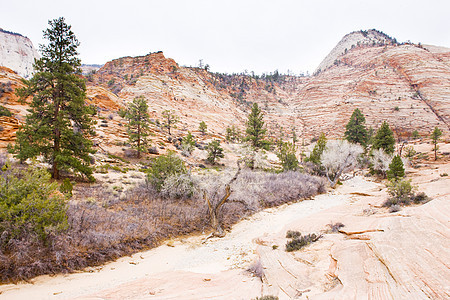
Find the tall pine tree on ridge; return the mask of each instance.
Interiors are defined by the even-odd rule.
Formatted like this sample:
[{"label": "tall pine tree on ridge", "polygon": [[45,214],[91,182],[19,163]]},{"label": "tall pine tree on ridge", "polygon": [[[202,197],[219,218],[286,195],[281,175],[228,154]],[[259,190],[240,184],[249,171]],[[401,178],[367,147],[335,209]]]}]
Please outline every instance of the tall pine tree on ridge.
[{"label": "tall pine tree on ridge", "polygon": [[49,21],[49,28],[44,31],[44,38],[48,40],[49,44],[40,46],[42,57],[34,63],[35,74],[31,79],[25,82],[26,86],[17,92],[22,102],[29,96],[33,97],[25,124],[18,130],[16,145],[13,150],[21,161],[41,155],[51,164],[51,176],[56,179],[60,179],[60,170],[74,171],[86,175],[92,182],[92,170],[90,166],[91,159],[89,155],[96,151],[92,148],[93,142],[86,137],[95,133],[92,128],[93,122],[91,117],[94,113],[93,109],[85,104],[85,92],[86,88],[84,80],[81,76],[80,62],[77,51],[79,43],[71,29],[71,26],[65,23],[65,19],[63,17]]}]

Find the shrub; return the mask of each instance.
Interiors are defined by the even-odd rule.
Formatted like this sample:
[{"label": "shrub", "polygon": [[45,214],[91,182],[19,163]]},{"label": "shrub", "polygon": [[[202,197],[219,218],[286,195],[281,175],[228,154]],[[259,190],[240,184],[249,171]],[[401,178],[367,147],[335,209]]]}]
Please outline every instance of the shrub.
[{"label": "shrub", "polygon": [[67,178],[65,178],[61,184],[59,188],[60,192],[70,197],[72,196],[73,186],[69,179]]},{"label": "shrub", "polygon": [[34,168],[33,169],[21,171],[13,170],[0,171],[0,214],[1,247],[6,245],[10,239],[17,238],[25,238],[31,235],[36,237],[39,240],[45,241],[49,234],[66,229],[67,225],[66,205],[64,196],[58,192],[58,185],[56,182],[50,183],[50,175],[46,170]]},{"label": "shrub", "polygon": [[392,213],[397,212],[401,210],[401,207],[398,205],[395,204],[390,206],[388,211],[390,212],[388,213]]},{"label": "shrub", "polygon": [[295,150],[295,146],[293,143],[285,142],[287,143],[282,143],[281,147],[277,155],[281,163],[283,170],[283,171],[294,170],[298,169],[299,163],[295,154],[296,148]]},{"label": "shrub", "polygon": [[206,148],[208,152],[208,154],[207,161],[212,164],[214,164],[216,161],[217,160],[224,157],[223,150],[224,149],[220,147],[220,141],[218,140],[214,140],[208,144]]},{"label": "shrub", "polygon": [[[402,179],[397,181],[391,181],[387,184],[388,188],[388,193],[390,196],[383,204],[383,206],[388,207],[395,205],[410,205],[411,201],[415,201],[415,191],[417,188],[411,184],[411,180]],[[419,192],[419,196],[418,200],[423,198],[425,194]]]},{"label": "shrub", "polygon": [[409,159],[415,156],[416,152],[417,151],[415,151],[413,146],[407,146],[403,149],[404,153],[404,157],[409,158]]},{"label": "shrub", "polygon": [[3,116],[11,117],[12,115],[12,113],[5,107],[0,105],[0,117]]},{"label": "shrub", "polygon": [[288,230],[286,234],[286,238],[297,238],[301,236],[301,233],[298,231],[294,231]]},{"label": "shrub", "polygon": [[320,239],[321,235],[316,235],[314,232],[310,234],[303,236],[301,236],[301,235],[292,239],[292,240],[287,242],[286,247],[286,251],[289,252],[300,250],[302,248]]},{"label": "shrub", "polygon": [[333,188],[335,187],[341,175],[346,172],[352,171],[358,164],[358,159],[360,155],[364,152],[363,148],[358,144],[354,144],[350,143],[346,140],[333,140],[327,142],[326,147],[322,154],[321,158],[321,162],[326,172],[326,176],[330,183]]},{"label": "shrub", "polygon": [[420,135],[418,131],[416,130],[415,129],[412,133],[411,137],[415,139],[420,138]]},{"label": "shrub", "polygon": [[265,296],[258,297],[254,300],[279,300],[279,297],[278,296],[268,295],[263,295]]},{"label": "shrub", "polygon": [[372,173],[375,173],[380,174],[384,177],[385,177],[387,172],[389,169],[389,165],[393,158],[382,149],[381,148],[379,149],[374,149],[371,154],[369,159],[370,161],[370,168]]},{"label": "shrub", "polygon": [[149,170],[148,174],[148,178],[152,186],[159,192],[160,192],[164,184],[164,182],[169,176],[174,175],[186,174],[187,172],[186,168],[183,162],[175,153],[176,152],[169,151],[169,153],[165,155],[161,155],[154,160]]},{"label": "shrub", "polygon": [[194,138],[190,131],[188,131],[188,134],[184,137],[183,138],[181,144],[182,150],[182,154],[185,156],[190,156],[194,149],[195,149],[195,145],[196,143]]},{"label": "shrub", "polygon": [[186,199],[190,198],[193,194],[196,186],[192,178],[189,173],[184,174],[176,174],[170,175],[165,179],[160,191],[160,194],[164,197],[174,199]]}]

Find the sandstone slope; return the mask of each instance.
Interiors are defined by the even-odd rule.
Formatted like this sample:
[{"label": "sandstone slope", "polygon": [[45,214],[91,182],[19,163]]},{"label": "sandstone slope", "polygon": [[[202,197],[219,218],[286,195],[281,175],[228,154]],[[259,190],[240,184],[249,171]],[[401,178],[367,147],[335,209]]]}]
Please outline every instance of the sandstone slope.
[{"label": "sandstone slope", "polygon": [[39,55],[33,45],[30,39],[17,33],[13,33],[8,31],[2,30],[0,27],[0,66],[4,66],[9,68],[13,70],[18,73],[21,77],[27,78],[31,77],[33,70],[33,64],[35,59],[39,58]]}]

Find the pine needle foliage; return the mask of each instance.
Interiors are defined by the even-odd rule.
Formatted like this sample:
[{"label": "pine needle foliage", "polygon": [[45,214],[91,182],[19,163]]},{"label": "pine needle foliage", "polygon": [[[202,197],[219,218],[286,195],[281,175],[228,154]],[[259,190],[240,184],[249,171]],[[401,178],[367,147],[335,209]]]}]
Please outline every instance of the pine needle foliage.
[{"label": "pine needle foliage", "polygon": [[382,149],[388,154],[392,154],[394,153],[394,149],[395,141],[393,133],[389,126],[388,122],[383,122],[381,126],[378,130],[373,140],[373,149]]},{"label": "pine needle foliage", "polygon": [[349,121],[346,126],[345,139],[352,143],[356,143],[361,145],[364,147],[368,144],[368,132],[365,126],[365,121],[366,121],[364,116],[358,108],[356,108],[353,113]]},{"label": "pine needle foliage", "polygon": [[29,81],[25,81],[25,87],[16,92],[23,102],[28,96],[33,96],[25,123],[17,133],[17,143],[13,150],[21,161],[41,155],[52,165],[51,176],[57,180],[60,176],[60,170],[74,171],[83,174],[93,181],[90,155],[96,151],[92,148],[93,143],[88,137],[95,134],[92,128],[93,122],[91,117],[94,113],[93,108],[85,104],[85,83],[81,75],[80,62],[77,51],[79,43],[71,29],[71,26],[66,24],[64,18],[49,21],[49,28],[44,31],[44,38],[49,41],[49,45],[41,45],[42,57],[34,63],[35,74]]},{"label": "pine needle foliage", "polygon": [[145,98],[142,96],[133,99],[133,101],[129,103],[126,110],[125,117],[128,121],[127,128],[127,132],[129,137],[129,141],[133,148],[137,150],[137,157],[140,158],[141,156],[141,152],[145,152],[148,145],[149,125],[148,105]]},{"label": "pine needle foliage", "polygon": [[251,112],[248,117],[247,123],[246,134],[244,141],[249,142],[251,146],[257,149],[263,149],[268,150],[269,145],[270,145],[269,141],[265,140],[267,130],[264,125],[265,125],[263,119],[264,115],[261,110],[256,103],[254,103]]}]

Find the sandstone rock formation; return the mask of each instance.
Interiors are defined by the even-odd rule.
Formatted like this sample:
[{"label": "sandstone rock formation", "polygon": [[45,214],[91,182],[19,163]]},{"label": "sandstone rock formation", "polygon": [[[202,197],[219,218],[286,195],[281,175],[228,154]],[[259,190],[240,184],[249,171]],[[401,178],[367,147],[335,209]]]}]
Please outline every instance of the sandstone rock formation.
[{"label": "sandstone rock formation", "polygon": [[[252,102],[258,103],[265,113],[265,121],[272,137],[288,139],[294,129],[297,135],[306,142],[323,132],[330,137],[342,137],[349,118],[355,108],[359,108],[366,115],[367,125],[376,129],[384,121],[388,121],[398,136],[407,136],[417,129],[421,135],[429,135],[436,125],[447,135],[449,134],[450,108],[450,49],[428,45],[400,44],[394,39],[376,30],[349,33],[321,63],[321,71],[313,76],[291,76],[275,73],[258,76],[246,74],[229,74],[211,73],[204,69],[180,66],[172,59],[166,58],[162,52],[152,53],[144,56],[119,58],[109,62],[96,71],[86,74],[88,102],[98,106],[106,116],[113,114],[137,96],[143,96],[148,100],[150,116],[156,124],[160,120],[162,111],[171,109],[181,118],[178,126],[179,134],[185,134],[187,130],[194,132],[198,130],[198,124],[204,120],[208,126],[208,131],[218,137],[224,137],[226,126],[235,125],[243,129]],[[116,128],[113,121],[106,129],[104,124],[100,131],[122,132],[122,128]],[[13,93],[0,96],[0,102],[8,98],[9,105],[15,105]],[[9,72],[6,80],[21,85],[19,77]],[[15,117],[22,120],[26,109],[17,105]],[[101,135],[109,144],[114,144],[114,135]]]},{"label": "sandstone rock formation", "polygon": [[35,59],[40,58],[30,39],[20,34],[7,31],[0,28],[0,66],[4,66],[9,68],[13,70],[18,73],[21,77],[27,78],[31,77],[33,70],[33,64]]}]

